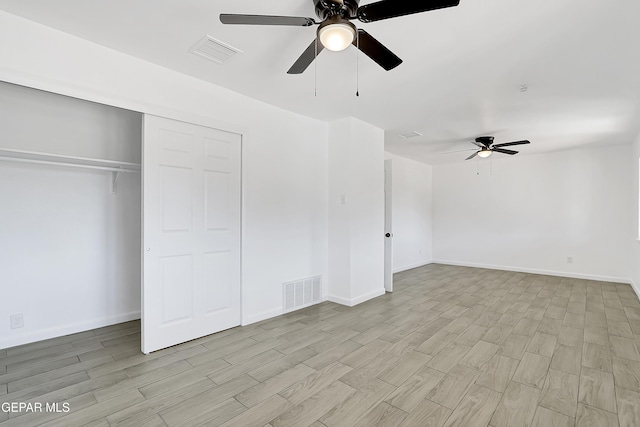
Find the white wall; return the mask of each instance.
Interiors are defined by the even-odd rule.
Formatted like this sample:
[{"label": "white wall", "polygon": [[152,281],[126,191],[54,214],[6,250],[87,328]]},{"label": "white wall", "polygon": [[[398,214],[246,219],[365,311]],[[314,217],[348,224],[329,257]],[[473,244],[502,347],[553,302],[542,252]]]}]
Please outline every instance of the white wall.
[{"label": "white wall", "polygon": [[285,111],[225,89],[172,71],[0,11],[0,79],[130,109],[243,133],[243,323],[250,323],[282,313],[282,282],[320,275],[326,283],[327,271],[327,150],[328,128],[326,123]]},{"label": "white wall", "polygon": [[636,237],[635,241],[631,239],[630,261],[631,265],[631,276],[636,293],[640,296],[640,230],[639,217],[640,219],[639,206],[640,202],[639,197],[640,190],[639,188],[640,172],[639,168],[640,156],[640,136],[639,134],[632,146],[631,164],[632,174],[631,180],[632,184],[632,195],[631,200],[632,204],[631,211],[633,213],[631,237]]},{"label": "white wall", "polygon": [[[451,165],[435,166],[433,170],[434,242],[434,258],[435,262],[456,263],[609,280],[628,281],[630,274],[629,256],[627,251],[632,220],[631,192],[632,173],[629,161],[631,147],[627,145],[573,150],[536,155],[505,158],[494,157],[492,161],[480,160]],[[567,257],[573,257],[573,264],[567,264]],[[479,165],[480,175],[475,174]]]},{"label": "white wall", "polygon": [[393,271],[398,272],[424,265],[432,262],[432,166],[389,153],[385,152],[385,159],[392,159],[392,213],[393,245]]},{"label": "white wall", "polygon": [[329,123],[329,208],[328,239],[329,287],[328,299],[343,304],[352,306],[380,295],[384,294],[384,132],[380,129],[354,118],[347,118]]},{"label": "white wall", "polygon": [[[0,302],[0,348],[140,317],[140,175],[122,174],[116,195],[111,193],[111,173],[104,172],[0,161],[0,267],[2,287]],[[0,82],[0,147],[139,163],[141,148],[141,115],[136,113]],[[9,326],[9,316],[19,313],[24,315],[24,328],[12,330]]]},{"label": "white wall", "polygon": [[329,143],[328,148],[329,163],[328,186],[328,276],[327,298],[335,302],[349,305],[352,295],[350,283],[351,279],[351,204],[350,183],[351,175],[348,167],[352,161],[350,152],[351,126],[351,120],[347,118],[330,123],[328,138]]},{"label": "white wall", "polygon": [[347,202],[350,206],[351,216],[351,274],[352,298],[351,305],[357,304],[377,296],[384,294],[384,131],[360,120],[351,119],[351,150],[349,170],[351,177],[350,186],[347,196]]}]

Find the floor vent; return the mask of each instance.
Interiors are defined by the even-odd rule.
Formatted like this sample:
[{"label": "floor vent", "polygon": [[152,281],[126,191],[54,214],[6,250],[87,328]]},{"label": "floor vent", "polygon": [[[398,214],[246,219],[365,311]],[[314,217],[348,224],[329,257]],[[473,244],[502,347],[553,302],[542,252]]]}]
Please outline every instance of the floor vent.
[{"label": "floor vent", "polygon": [[238,49],[233,47],[207,35],[193,46],[189,51],[192,53],[217,63],[222,64],[236,54],[243,52]]},{"label": "floor vent", "polygon": [[321,285],[321,276],[318,276],[291,282],[283,283],[284,313],[307,307],[321,302],[322,298]]}]

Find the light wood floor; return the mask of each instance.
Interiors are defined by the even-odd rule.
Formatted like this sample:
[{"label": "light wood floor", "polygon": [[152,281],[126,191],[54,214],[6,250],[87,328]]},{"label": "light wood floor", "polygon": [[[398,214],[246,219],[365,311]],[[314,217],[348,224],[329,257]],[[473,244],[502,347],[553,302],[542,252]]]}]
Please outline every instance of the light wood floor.
[{"label": "light wood floor", "polygon": [[640,426],[640,303],[629,285],[438,265],[432,265],[395,275],[395,292],[352,308],[326,303],[264,322],[219,333],[146,356],[139,354],[140,325],[133,322],[0,351],[0,402],[69,403],[70,413],[0,414],[0,426],[58,425],[63,426],[183,426],[198,425],[253,426],[358,426],[460,426],[469,427]]}]

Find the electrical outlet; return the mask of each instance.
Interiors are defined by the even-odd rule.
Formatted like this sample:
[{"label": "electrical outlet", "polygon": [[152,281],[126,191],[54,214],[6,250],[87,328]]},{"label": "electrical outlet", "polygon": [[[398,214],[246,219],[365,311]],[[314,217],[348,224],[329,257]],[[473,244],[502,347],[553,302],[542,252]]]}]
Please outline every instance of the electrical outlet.
[{"label": "electrical outlet", "polygon": [[573,257],[567,257],[567,262],[568,264],[572,264],[574,261]]},{"label": "electrical outlet", "polygon": [[11,329],[16,329],[24,327],[24,318],[22,313],[18,313],[20,314],[15,314],[10,316],[10,325]]}]

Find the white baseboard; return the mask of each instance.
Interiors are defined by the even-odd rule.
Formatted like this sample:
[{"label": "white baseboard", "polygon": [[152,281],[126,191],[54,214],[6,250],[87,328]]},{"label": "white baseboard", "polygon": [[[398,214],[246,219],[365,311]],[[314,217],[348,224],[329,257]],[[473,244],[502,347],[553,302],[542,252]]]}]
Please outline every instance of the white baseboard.
[{"label": "white baseboard", "polygon": [[351,306],[351,300],[346,298],[341,297],[329,294],[328,293],[327,298],[328,301],[347,306]]},{"label": "white baseboard", "polygon": [[352,305],[350,306],[354,306],[383,295],[385,295],[386,292],[384,288],[383,288],[376,290],[352,299]]},{"label": "white baseboard", "polygon": [[640,289],[636,283],[635,283],[633,279],[631,279],[630,282],[630,284],[635,293],[640,300]]},{"label": "white baseboard", "polygon": [[255,323],[265,320],[273,318],[283,314],[283,310],[280,306],[279,308],[261,312],[256,314],[250,315],[243,319],[242,326],[244,326]]},{"label": "white baseboard", "polygon": [[432,263],[478,268],[482,268],[496,270],[500,270],[544,275],[582,279],[607,282],[630,284],[632,279],[626,278],[611,276],[604,276],[569,272],[535,269],[530,268],[506,266],[485,264],[479,263],[462,262],[446,260],[433,260]]},{"label": "white baseboard", "polygon": [[141,318],[141,313],[138,311],[103,318],[95,319],[71,325],[50,328],[43,330],[34,331],[23,334],[0,339],[0,349],[8,348],[72,334],[112,325],[129,321],[136,320]]},{"label": "white baseboard", "polygon": [[327,295],[327,300],[336,303],[347,306],[352,307],[374,298],[381,296],[385,294],[385,288],[379,290],[373,291],[355,298],[349,299],[332,295]]},{"label": "white baseboard", "polygon": [[410,265],[401,267],[398,268],[393,270],[393,274],[397,273],[425,266],[433,263],[432,259],[431,260],[425,261]]}]

